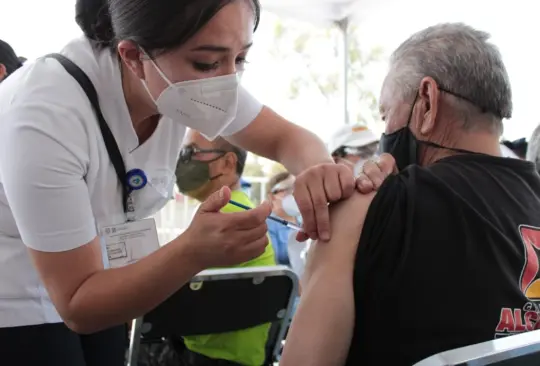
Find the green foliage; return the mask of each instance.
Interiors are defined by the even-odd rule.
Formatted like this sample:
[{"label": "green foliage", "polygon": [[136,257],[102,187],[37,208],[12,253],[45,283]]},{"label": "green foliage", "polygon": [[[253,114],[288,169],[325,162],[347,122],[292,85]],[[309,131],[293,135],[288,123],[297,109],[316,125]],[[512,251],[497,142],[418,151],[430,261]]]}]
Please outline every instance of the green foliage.
[{"label": "green foliage", "polygon": [[[291,82],[288,93],[291,99],[296,99],[303,92],[314,87],[329,101],[340,96],[340,91],[342,79],[341,61],[333,65],[320,65],[320,58],[321,52],[333,52],[338,61],[343,43],[341,34],[337,27],[318,28],[314,27],[307,27],[297,22],[288,21],[276,21],[274,29],[274,36],[275,42],[270,52],[272,56],[281,61],[294,57],[301,60],[305,68],[297,73]],[[349,43],[349,69],[348,82],[350,105],[359,100],[365,105],[372,115],[367,118],[357,111],[349,117],[352,123],[365,124],[371,119],[378,121],[379,117],[377,96],[365,86],[365,74],[369,66],[384,60],[384,51],[380,46],[367,51],[361,47],[358,35],[358,28],[350,27],[348,43]]]}]

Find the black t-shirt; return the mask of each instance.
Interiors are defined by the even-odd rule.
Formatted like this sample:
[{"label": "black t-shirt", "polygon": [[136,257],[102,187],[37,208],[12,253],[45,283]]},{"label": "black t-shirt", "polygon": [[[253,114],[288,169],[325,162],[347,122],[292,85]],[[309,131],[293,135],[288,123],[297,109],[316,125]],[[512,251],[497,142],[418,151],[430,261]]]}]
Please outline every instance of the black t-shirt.
[{"label": "black t-shirt", "polygon": [[411,166],[385,182],[372,202],[366,218],[357,253],[354,280],[356,314],[355,329],[347,365],[411,365],[427,357],[447,350],[482,342],[540,327],[540,314],[536,300],[540,300],[539,254],[540,250],[540,178],[531,163],[514,159],[480,155],[460,155],[445,158],[426,168]]}]

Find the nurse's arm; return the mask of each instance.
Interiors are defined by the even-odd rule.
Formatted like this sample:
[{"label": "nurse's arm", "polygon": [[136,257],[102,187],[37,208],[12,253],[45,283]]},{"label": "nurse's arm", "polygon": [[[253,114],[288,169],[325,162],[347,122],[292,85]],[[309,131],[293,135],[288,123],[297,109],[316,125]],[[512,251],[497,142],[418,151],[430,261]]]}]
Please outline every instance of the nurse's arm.
[{"label": "nurse's arm", "polygon": [[[98,238],[87,178],[90,163],[88,136],[84,122],[78,119],[78,112],[52,105],[29,102],[10,115],[3,115],[0,127],[0,174],[2,186],[7,200],[22,240],[26,246],[36,269],[59,314],[68,326],[79,333],[87,333],[101,330],[128,321],[149,311],[181,287],[201,270],[184,243],[191,243],[185,234],[173,241],[172,245],[167,246],[134,264],[118,269],[104,270],[100,242]],[[104,212],[110,212],[113,208],[105,209],[109,205],[120,208],[121,202],[110,202],[103,200]],[[11,224],[11,218],[6,215],[1,218],[3,228]],[[101,189],[117,190],[116,184]]]},{"label": "nurse's arm", "polygon": [[332,205],[330,215],[333,236],[328,243],[313,243],[308,254],[308,262],[303,279],[303,292],[299,306],[294,316],[280,365],[285,366],[305,365],[316,366],[336,366],[345,364],[353,334],[355,319],[355,310],[353,286],[353,273],[357,248],[367,211],[374,195],[365,195],[355,193],[351,198]]},{"label": "nurse's arm", "polygon": [[95,332],[126,322],[150,311],[185,284],[197,273],[201,270],[193,261],[193,257],[184,250],[185,246],[177,242],[185,239],[181,236],[174,242],[135,263],[122,268],[103,270],[100,241],[97,237],[87,244],[72,250],[63,252],[45,252],[29,249],[34,264],[45,286],[54,305],[67,326],[76,332],[82,334]]},{"label": "nurse's arm", "polygon": [[294,175],[297,175],[306,169],[312,166],[323,163],[334,163],[324,144],[315,134],[303,128],[288,121],[269,108],[265,106],[253,121],[245,128],[233,135],[224,137],[232,143],[256,154],[281,163]]}]

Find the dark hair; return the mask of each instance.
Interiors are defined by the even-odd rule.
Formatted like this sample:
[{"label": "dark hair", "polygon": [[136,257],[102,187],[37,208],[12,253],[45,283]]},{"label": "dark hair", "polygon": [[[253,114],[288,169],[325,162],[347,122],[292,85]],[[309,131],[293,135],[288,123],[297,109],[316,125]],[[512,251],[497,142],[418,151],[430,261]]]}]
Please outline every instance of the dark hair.
[{"label": "dark hair", "polygon": [[243,149],[232,144],[220,136],[215,142],[217,146],[223,153],[224,156],[226,152],[231,152],[235,154],[237,158],[236,167],[236,172],[239,177],[243,175],[246,162],[247,158],[247,151]]},{"label": "dark hair", "polygon": [[0,39],[0,64],[3,64],[5,66],[7,77],[15,71],[22,66],[22,62],[20,58],[16,54],[12,47],[6,42]]},{"label": "dark hair", "polygon": [[[217,14],[223,7],[237,0],[80,0],[76,0],[76,21],[88,39],[92,40],[99,48],[114,47],[119,40],[130,40],[136,43],[144,50],[154,55],[169,50],[179,47],[193,36]],[[258,27],[260,16],[260,5],[259,0],[250,0],[253,6],[255,17],[255,31]]]},{"label": "dark hair", "polygon": [[271,194],[272,192],[272,188],[278,184],[288,179],[291,175],[292,174],[287,171],[283,172],[281,172],[276,174],[270,178],[267,184],[267,194]]},{"label": "dark hair", "polygon": [[240,177],[243,175],[247,157],[247,151],[236,146],[232,145],[231,144],[231,149],[233,153],[237,156],[236,171],[238,176]]}]

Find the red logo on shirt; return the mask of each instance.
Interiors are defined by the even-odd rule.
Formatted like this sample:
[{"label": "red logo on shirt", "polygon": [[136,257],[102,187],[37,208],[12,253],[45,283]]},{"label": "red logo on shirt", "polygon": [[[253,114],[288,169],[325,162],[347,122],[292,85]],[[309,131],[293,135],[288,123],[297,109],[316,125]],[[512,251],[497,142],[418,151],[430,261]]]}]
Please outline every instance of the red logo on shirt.
[{"label": "red logo on shirt", "polygon": [[523,308],[502,308],[501,310],[499,322],[496,328],[496,338],[526,331],[540,329],[540,311],[538,305],[540,301],[540,264],[539,260],[540,246],[540,228],[521,225],[519,229],[524,247],[525,261],[519,281],[520,288],[522,292],[529,301],[525,304]]},{"label": "red logo on shirt", "polygon": [[540,267],[538,253],[540,250],[540,228],[521,226],[520,228],[520,232],[525,249],[525,263],[521,274],[520,285],[521,290],[527,298],[533,301],[537,301],[540,300],[540,284],[539,271]]}]

